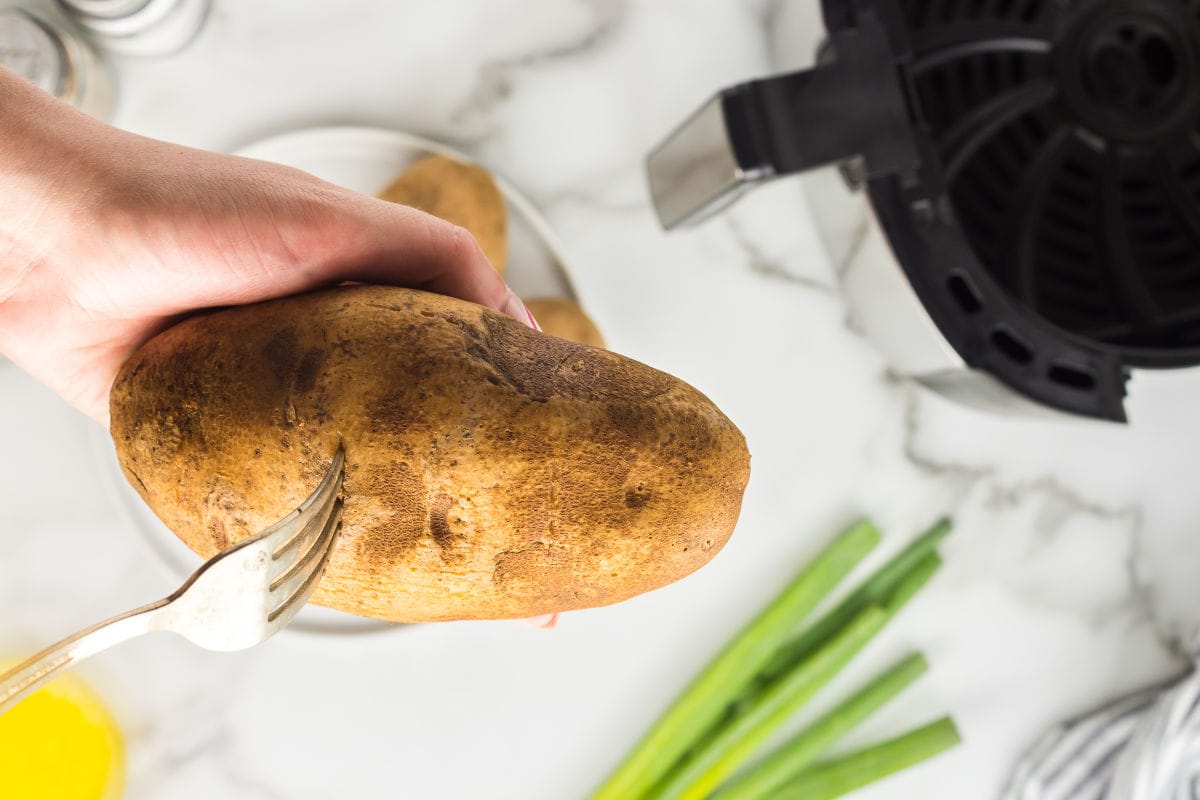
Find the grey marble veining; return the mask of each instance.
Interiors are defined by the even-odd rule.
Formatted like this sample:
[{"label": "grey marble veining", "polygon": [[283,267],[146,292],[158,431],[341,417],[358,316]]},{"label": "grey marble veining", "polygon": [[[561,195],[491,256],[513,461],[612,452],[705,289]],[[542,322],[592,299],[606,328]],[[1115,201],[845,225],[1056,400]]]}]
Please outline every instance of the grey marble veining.
[{"label": "grey marble veining", "polygon": [[479,67],[477,84],[467,95],[459,107],[451,113],[451,121],[471,129],[478,127],[478,120],[490,118],[498,106],[512,94],[514,84],[522,71],[534,68],[552,67],[554,63],[587,55],[591,50],[604,46],[616,32],[627,10],[625,0],[576,0],[585,10],[589,20],[577,31],[573,31],[564,38],[512,56],[484,61]]}]

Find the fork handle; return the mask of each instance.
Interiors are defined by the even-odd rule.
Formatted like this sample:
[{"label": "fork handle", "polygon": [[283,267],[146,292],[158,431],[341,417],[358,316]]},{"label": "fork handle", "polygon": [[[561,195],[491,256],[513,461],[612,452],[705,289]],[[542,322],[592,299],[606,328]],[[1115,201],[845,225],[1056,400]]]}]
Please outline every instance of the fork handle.
[{"label": "fork handle", "polygon": [[44,684],[60,672],[71,667],[89,657],[120,643],[157,629],[156,620],[157,612],[168,604],[168,600],[161,600],[104,621],[76,633],[49,647],[10,670],[0,675],[0,714],[4,713],[31,692]]}]

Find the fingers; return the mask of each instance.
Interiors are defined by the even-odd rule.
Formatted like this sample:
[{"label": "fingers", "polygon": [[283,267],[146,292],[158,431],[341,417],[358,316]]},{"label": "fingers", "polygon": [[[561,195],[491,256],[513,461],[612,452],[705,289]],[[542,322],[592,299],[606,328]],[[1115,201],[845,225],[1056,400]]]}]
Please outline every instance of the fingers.
[{"label": "fingers", "polygon": [[488,261],[471,234],[464,229],[412,208],[365,197],[361,212],[365,228],[361,233],[365,249],[354,262],[340,268],[339,279],[368,283],[400,285],[423,289],[464,299],[507,314],[532,327],[536,327],[529,312]]}]

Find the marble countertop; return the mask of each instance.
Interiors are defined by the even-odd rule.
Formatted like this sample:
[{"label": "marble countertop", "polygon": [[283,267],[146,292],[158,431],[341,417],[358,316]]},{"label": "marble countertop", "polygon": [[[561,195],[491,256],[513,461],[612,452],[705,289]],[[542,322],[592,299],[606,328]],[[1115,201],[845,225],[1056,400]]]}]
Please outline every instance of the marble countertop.
[{"label": "marble countertop", "polygon": [[[963,747],[856,796],[864,800],[988,798],[997,794],[1015,757],[1049,724],[1184,668],[1186,644],[1198,621],[1200,491],[1193,486],[1200,418],[1192,412],[1200,381],[1183,375],[1129,426],[995,417],[951,404],[893,376],[856,327],[837,289],[836,271],[811,223],[800,183],[783,181],[758,192],[726,215],[690,232],[663,234],[649,208],[641,166],[645,152],[693,107],[722,85],[773,71],[786,32],[812,44],[818,34],[814,0],[714,2],[687,0],[472,0],[314,3],[220,1],[195,46],[170,60],[118,60],[118,124],[151,136],[227,151],[271,133],[322,124],[372,125],[415,132],[456,145],[498,170],[531,196],[563,240],[581,296],[616,350],[675,373],[705,391],[744,429],[753,455],[753,474],[737,533],[713,563],[685,581],[614,607],[570,614],[550,633],[498,622],[431,625],[352,639],[286,633],[256,650],[230,655],[204,653],[170,637],[139,640],[94,659],[82,673],[108,699],[128,736],[130,799],[312,800],[335,797],[562,799],[586,796],[692,673],[844,523],[863,513],[880,522],[890,551],[945,512],[958,521],[939,578],[825,696],[837,695],[906,650],[922,648],[934,666],[927,678],[854,736],[864,743],[950,711],[963,729]],[[10,364],[0,365],[0,487],[0,652],[15,655],[174,587],[106,490],[93,446],[102,433]]]}]

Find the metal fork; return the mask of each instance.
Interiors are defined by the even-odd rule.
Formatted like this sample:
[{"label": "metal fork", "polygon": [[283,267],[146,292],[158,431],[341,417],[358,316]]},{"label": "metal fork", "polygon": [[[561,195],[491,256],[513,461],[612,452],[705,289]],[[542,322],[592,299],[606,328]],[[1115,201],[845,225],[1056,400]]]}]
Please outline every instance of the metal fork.
[{"label": "metal fork", "polygon": [[110,647],[149,632],[171,630],[203,648],[216,651],[236,651],[254,646],[273,636],[293,619],[313,592],[327,564],[340,527],[342,504],[340,494],[344,473],[344,453],[340,447],[329,470],[317,489],[294,512],[255,536],[224,551],[206,562],[173,595],[110,619],[68,637],[0,676],[0,715],[62,670]]}]

